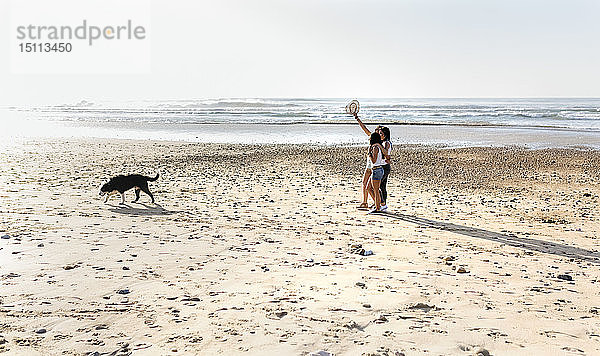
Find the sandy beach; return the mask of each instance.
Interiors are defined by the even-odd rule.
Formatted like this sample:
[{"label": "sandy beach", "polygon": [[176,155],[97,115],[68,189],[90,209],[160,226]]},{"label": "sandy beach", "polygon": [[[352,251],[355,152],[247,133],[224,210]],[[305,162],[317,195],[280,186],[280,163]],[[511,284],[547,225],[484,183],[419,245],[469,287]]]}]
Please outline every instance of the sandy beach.
[{"label": "sandy beach", "polygon": [[[0,352],[9,355],[160,355],[199,354],[308,355],[321,350],[336,355],[600,355],[600,270],[599,233],[600,151],[567,149],[475,148],[396,147],[389,185],[389,214],[368,215],[357,209],[366,148],[298,145],[227,145],[105,139],[31,139],[3,145],[0,160]],[[152,176],[159,170],[161,177],[150,185],[156,205],[143,193],[139,203],[132,203],[134,192],[126,192],[126,206],[115,195],[106,205],[98,194],[100,185],[116,174],[138,173]],[[369,257],[355,253],[361,249],[374,252]]]}]

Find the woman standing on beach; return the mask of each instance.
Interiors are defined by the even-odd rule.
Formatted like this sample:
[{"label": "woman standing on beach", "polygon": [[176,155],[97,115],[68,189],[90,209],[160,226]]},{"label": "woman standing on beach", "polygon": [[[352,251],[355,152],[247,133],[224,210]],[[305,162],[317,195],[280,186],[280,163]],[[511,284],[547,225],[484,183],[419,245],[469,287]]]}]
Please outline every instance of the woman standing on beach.
[{"label": "woman standing on beach", "polygon": [[388,127],[380,126],[379,133],[383,142],[384,153],[385,163],[387,163],[383,166],[384,174],[380,185],[381,199],[381,207],[382,211],[387,210],[387,182],[391,169],[391,154],[392,146],[391,142],[390,131]]},{"label": "woman standing on beach", "polygon": [[[391,168],[391,157],[390,157],[392,145],[390,139],[390,131],[388,127],[378,126],[374,132],[379,134],[381,138],[383,147],[384,148],[383,153],[385,159],[385,163],[383,167],[384,171],[384,175],[381,180],[380,185],[381,209],[383,211],[387,210],[387,181]],[[363,200],[358,208],[361,209],[368,208],[368,204],[367,201],[369,193],[369,181],[372,174],[369,159],[363,177]],[[366,135],[371,136],[371,132],[359,118],[357,114],[353,115]]]},{"label": "woman standing on beach", "polygon": [[386,164],[384,158],[383,152],[384,150],[381,144],[382,142],[380,134],[375,132],[370,135],[370,145],[368,153],[368,158],[372,164],[370,181],[373,191],[373,198],[375,201],[375,208],[368,213],[381,212],[381,196],[379,192],[381,181],[384,175],[384,170],[383,166]]}]

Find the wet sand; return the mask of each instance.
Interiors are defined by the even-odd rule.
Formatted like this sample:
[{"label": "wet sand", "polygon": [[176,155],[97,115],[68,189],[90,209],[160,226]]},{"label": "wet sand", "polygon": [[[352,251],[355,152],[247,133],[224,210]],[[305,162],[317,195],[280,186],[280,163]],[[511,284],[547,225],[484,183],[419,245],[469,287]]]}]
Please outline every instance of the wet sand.
[{"label": "wet sand", "polygon": [[[599,213],[600,152],[591,150],[498,148],[441,149],[423,146],[396,147],[390,182],[389,215],[369,215],[357,210],[365,149],[300,145],[252,146],[88,139],[84,140],[32,140],[6,145],[0,155],[0,352],[25,355],[100,354],[124,355],[185,354],[308,354],[322,350],[337,355],[421,355],[524,354],[551,355],[600,353],[600,290]],[[149,184],[157,205],[142,193],[140,203],[131,203],[134,193],[130,191],[123,207],[117,195],[104,205],[97,188],[110,177],[122,173],[154,174],[159,169],[161,178]],[[374,251],[369,257],[355,253],[361,249]]]}]

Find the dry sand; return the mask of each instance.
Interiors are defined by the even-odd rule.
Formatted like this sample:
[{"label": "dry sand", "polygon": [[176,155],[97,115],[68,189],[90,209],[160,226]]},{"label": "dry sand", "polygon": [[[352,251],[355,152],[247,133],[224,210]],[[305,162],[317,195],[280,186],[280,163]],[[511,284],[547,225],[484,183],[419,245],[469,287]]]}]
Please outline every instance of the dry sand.
[{"label": "dry sand", "polygon": [[[0,155],[0,353],[31,355],[97,354],[124,355],[219,354],[302,355],[321,350],[337,355],[473,355],[527,355],[600,354],[600,255],[598,251],[600,152],[558,149],[533,151],[516,148],[439,149],[428,147],[397,147],[390,182],[390,214],[373,216],[357,210],[365,149],[298,146],[249,146],[103,140],[40,140],[8,144]],[[128,192],[125,207],[117,196],[104,205],[97,189],[108,177],[122,173],[153,174],[159,168],[162,177],[149,185],[157,200],[155,207],[142,192],[141,204],[132,204],[133,192]],[[353,243],[375,253],[366,257],[352,252]]]}]

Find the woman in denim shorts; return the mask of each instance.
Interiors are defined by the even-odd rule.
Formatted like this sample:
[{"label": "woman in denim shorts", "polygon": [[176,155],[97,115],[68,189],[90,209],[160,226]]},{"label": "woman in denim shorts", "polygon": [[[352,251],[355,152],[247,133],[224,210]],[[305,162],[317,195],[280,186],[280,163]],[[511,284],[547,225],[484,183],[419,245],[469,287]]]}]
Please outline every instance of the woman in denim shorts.
[{"label": "woman in denim shorts", "polygon": [[[387,164],[383,166],[384,172],[384,176],[380,184],[380,190],[382,210],[387,210],[387,191],[386,187],[387,179],[387,175],[389,175],[390,168],[389,161],[390,159],[388,149],[391,151],[391,142],[389,142],[389,129],[385,128],[382,126],[378,126],[374,132],[382,136],[382,140],[386,140],[382,143],[383,147],[383,153]],[[367,156],[367,165],[364,172],[362,185],[363,201],[358,207],[358,209],[368,209],[368,196],[373,197],[371,180],[373,163],[371,161]],[[370,137],[372,133],[364,124],[360,119],[356,113],[354,116],[362,130]]]},{"label": "woman in denim shorts", "polygon": [[368,153],[368,157],[373,164],[370,182],[370,188],[369,190],[375,202],[375,208],[368,213],[381,212],[381,205],[380,184],[384,174],[384,170],[383,166],[387,163],[384,159],[383,149],[381,137],[379,133],[373,132],[370,137],[370,145]]}]

